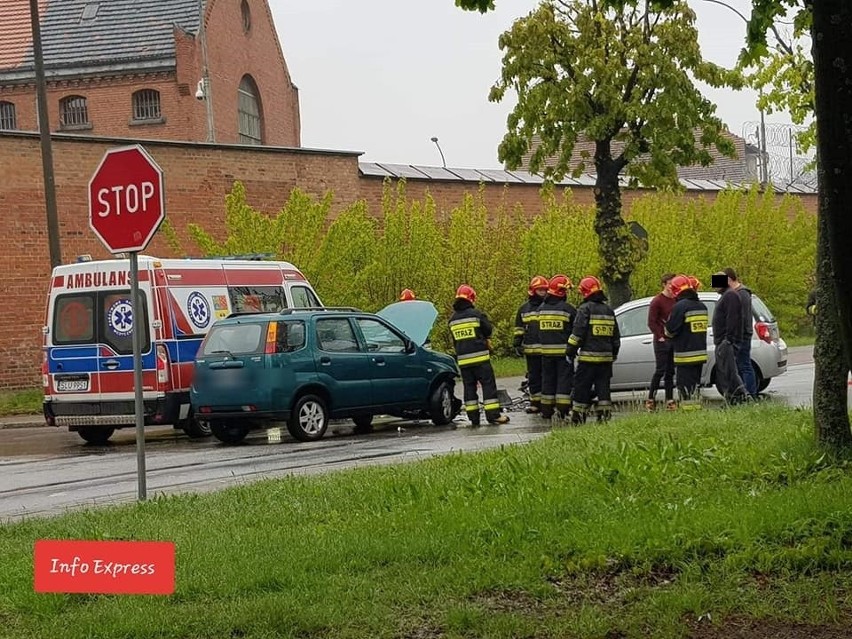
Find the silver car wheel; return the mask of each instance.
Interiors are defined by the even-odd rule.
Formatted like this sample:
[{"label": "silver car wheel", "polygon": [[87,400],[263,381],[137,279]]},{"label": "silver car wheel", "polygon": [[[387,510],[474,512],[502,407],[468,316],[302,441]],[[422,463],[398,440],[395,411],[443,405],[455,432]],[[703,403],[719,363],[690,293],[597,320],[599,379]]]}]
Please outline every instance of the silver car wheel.
[{"label": "silver car wheel", "polygon": [[451,420],[453,416],[452,398],[448,385],[443,385],[441,392],[441,406],[443,417],[448,420]]},{"label": "silver car wheel", "polygon": [[325,419],[324,408],[318,402],[308,401],[302,405],[299,414],[299,423],[303,431],[309,435],[316,435],[322,430]]}]

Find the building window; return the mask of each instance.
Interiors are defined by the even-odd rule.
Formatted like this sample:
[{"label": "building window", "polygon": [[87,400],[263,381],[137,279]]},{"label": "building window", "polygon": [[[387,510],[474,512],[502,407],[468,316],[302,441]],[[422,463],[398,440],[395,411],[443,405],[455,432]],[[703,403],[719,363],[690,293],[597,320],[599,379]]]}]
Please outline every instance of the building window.
[{"label": "building window", "polygon": [[132,98],[133,121],[142,121],[161,120],[160,92],[152,89],[143,89],[133,93]]},{"label": "building window", "polygon": [[239,142],[243,144],[254,144],[259,145],[263,143],[263,123],[260,97],[256,84],[250,75],[245,75],[241,81],[238,92]]},{"label": "building window", "polygon": [[88,111],[86,98],[81,96],[70,96],[60,100],[60,124],[61,128],[67,128],[84,127],[89,125]]},{"label": "building window", "polygon": [[16,118],[16,108],[14,103],[4,101],[0,101],[0,130],[13,130],[17,129]]},{"label": "building window", "polygon": [[251,11],[247,0],[242,0],[241,5],[241,13],[242,23],[243,29],[245,33],[249,33],[251,26]]}]

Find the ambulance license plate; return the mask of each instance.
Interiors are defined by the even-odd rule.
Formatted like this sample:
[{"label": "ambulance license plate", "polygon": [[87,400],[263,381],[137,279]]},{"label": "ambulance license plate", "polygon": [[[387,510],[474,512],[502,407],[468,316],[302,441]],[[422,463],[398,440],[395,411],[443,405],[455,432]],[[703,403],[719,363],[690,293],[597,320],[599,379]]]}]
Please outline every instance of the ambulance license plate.
[{"label": "ambulance license plate", "polygon": [[88,392],[89,388],[89,377],[86,375],[80,375],[78,376],[63,376],[65,377],[55,379],[55,388],[57,392]]}]

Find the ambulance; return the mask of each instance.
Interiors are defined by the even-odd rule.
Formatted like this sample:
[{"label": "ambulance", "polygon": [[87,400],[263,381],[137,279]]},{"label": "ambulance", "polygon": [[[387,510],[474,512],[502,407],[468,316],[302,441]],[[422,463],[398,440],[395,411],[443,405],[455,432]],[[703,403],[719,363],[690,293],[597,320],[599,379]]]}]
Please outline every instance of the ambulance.
[{"label": "ambulance", "polygon": [[259,256],[246,256],[242,259],[164,259],[139,255],[139,282],[142,305],[141,317],[135,317],[130,302],[129,259],[94,261],[82,255],[75,264],[58,266],[53,270],[44,328],[43,359],[44,413],[47,424],[77,432],[87,443],[104,444],[117,429],[135,427],[132,342],[132,331],[138,322],[142,331],[143,390],[145,425],[173,425],[194,439],[210,435],[208,423],[196,421],[191,413],[189,393],[195,355],[207,331],[216,320],[234,314],[279,311],[287,308],[318,307],[323,306],[313,287],[299,269],[289,262],[265,261]]}]

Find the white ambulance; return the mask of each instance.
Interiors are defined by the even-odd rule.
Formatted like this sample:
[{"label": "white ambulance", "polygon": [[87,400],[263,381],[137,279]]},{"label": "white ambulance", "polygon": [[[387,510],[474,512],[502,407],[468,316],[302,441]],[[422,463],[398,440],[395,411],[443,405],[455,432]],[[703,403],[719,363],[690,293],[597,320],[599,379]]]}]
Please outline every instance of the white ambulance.
[{"label": "white ambulance", "polygon": [[[141,318],[142,335],[143,389],[146,425],[173,425],[194,438],[210,435],[208,424],[194,420],[190,412],[189,390],[196,351],[214,320],[236,313],[268,312],[297,307],[318,307],[323,304],[301,271],[290,263],[252,259],[163,259],[139,256],[139,284],[144,306]],[[132,343],[131,334],[137,322],[130,308],[129,259],[96,261],[83,255],[77,263],[54,268],[46,313],[43,362],[44,412],[48,426],[66,426],[90,443],[105,443],[117,428],[135,427]]]}]

